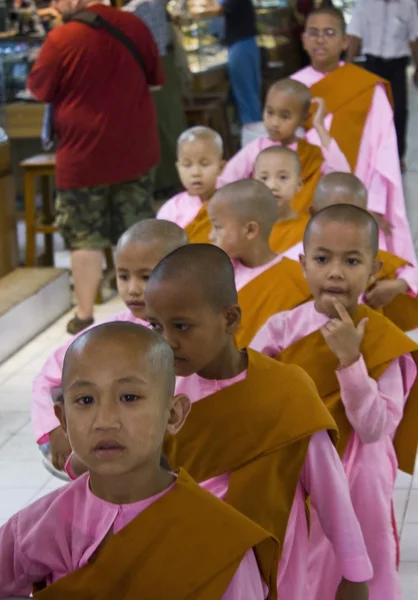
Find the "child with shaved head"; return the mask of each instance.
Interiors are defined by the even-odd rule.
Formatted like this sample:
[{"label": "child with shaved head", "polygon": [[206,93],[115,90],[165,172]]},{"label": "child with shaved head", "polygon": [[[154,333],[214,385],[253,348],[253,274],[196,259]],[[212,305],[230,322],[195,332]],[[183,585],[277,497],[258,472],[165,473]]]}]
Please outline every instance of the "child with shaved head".
[{"label": "child with shaved head", "polygon": [[278,201],[279,215],[270,237],[270,247],[279,254],[284,252],[302,240],[304,231],[309,218],[307,212],[298,213],[294,207],[298,193],[303,188],[303,182],[301,176],[302,169],[300,159],[297,153],[283,146],[272,146],[260,152],[256,160],[254,168],[254,179],[264,183],[272,192]]},{"label": "child with shaved head", "polygon": [[[317,212],[307,226],[301,263],[314,300],[292,310],[273,316],[256,336],[251,346],[282,362],[301,366],[313,379],[324,402],[337,422],[340,435],[338,448],[349,481],[352,500],[363,531],[374,574],[369,584],[371,600],[399,600],[401,596],[400,583],[397,568],[397,536],[392,517],[392,495],[398,466],[405,472],[412,473],[415,465],[418,437],[418,390],[416,385],[418,346],[389,320],[358,300],[375,281],[381,265],[377,258],[379,237],[377,223],[367,211],[350,204],[336,204]],[[343,573],[340,562],[326,539],[326,534],[314,509],[311,520],[310,585],[308,597],[313,600],[334,600],[337,587]]]},{"label": "child with shaved head", "polygon": [[114,322],[100,325],[81,334],[71,345],[65,355],[62,379],[63,401],[56,405],[56,413],[76,455],[89,471],[76,481],[49,494],[15,515],[0,530],[0,597],[28,595],[36,588],[35,598],[49,600],[63,598],[138,600],[186,599],[237,600],[247,597],[256,600],[275,597],[274,583],[277,572],[278,546],[270,534],[244,516],[203,490],[182,470],[174,474],[159,466],[164,434],[175,435],[182,427],[190,408],[188,397],[174,392],[175,381],[173,352],[160,336],[151,330],[130,322]]},{"label": "child with shaved head", "polygon": [[161,261],[151,275],[146,292],[147,316],[154,329],[161,334],[173,350],[177,377],[176,393],[188,395],[193,406],[181,433],[167,437],[163,449],[172,468],[183,466],[204,487],[276,535],[283,546],[278,579],[278,597],[288,600],[306,600],[308,529],[305,508],[305,497],[308,493],[321,516],[321,521],[349,580],[356,574],[357,579],[343,582],[341,592],[347,587],[346,600],[362,600],[367,598],[367,585],[359,583],[372,576],[359,525],[352,509],[343,469],[330,438],[334,434],[333,423],[309,378],[298,367],[280,364],[254,351],[239,351],[234,342],[234,336],[239,326],[240,314],[232,264],[226,254],[215,246],[199,244],[177,250]]},{"label": "child with shaved head", "polygon": [[[187,235],[182,229],[170,221],[151,219],[146,219],[135,224],[122,235],[117,245],[116,254],[116,268],[118,292],[127,309],[110,317],[107,321],[127,321],[147,326],[145,319],[145,311],[144,292],[147,281],[153,269],[163,257],[178,247],[188,243]],[[53,400],[60,392],[62,381],[62,367],[65,354],[71,342],[71,338],[51,354],[39,374],[34,380],[32,387],[32,403],[31,416],[35,437],[43,457],[45,466],[56,475],[64,475],[63,470],[71,449],[58,420],[54,413]]]},{"label": "child with shaved head", "polygon": [[243,180],[225,186],[218,191],[208,205],[208,212],[212,225],[211,240],[228,254],[233,263],[239,302],[242,309],[242,320],[236,335],[236,340],[239,347],[245,347],[271,315],[284,310],[289,310],[311,298],[311,293],[302,275],[299,265],[295,262],[275,253],[271,248],[270,240],[279,238],[281,223],[278,219],[281,211],[277,199],[263,183],[253,180]]},{"label": "child with shaved head", "polygon": [[[418,327],[418,304],[416,297],[418,290],[418,276],[417,267],[386,250],[394,234],[387,236],[379,230],[379,249],[378,258],[382,263],[382,268],[376,277],[376,281],[371,288],[367,290],[363,300],[373,308],[383,309],[385,315],[389,318],[404,331],[410,331]],[[367,203],[368,195],[365,186],[355,175],[335,172],[327,175],[321,179],[316,189],[313,202],[310,211],[312,215],[329,206],[342,203],[351,204],[367,210]],[[303,253],[302,242],[284,252],[287,257],[298,260],[299,255]]]},{"label": "child with shaved head", "polygon": [[178,140],[177,151],[178,156],[177,165],[178,172],[185,191],[173,197],[164,204],[157,215],[157,219],[164,219],[172,221],[186,230],[191,243],[209,242],[210,225],[206,210],[207,204],[217,189],[217,181],[224,165],[223,156],[223,143],[219,133],[207,127],[197,126],[189,129],[182,133]]},{"label": "child with shaved head", "polygon": [[[348,163],[335,142],[325,128],[323,123],[326,110],[322,100],[316,99],[312,100],[309,89],[304,85],[289,79],[283,79],[272,85],[267,94],[263,117],[267,135],[259,138],[247,145],[234,157],[227,164],[220,179],[221,185],[242,179],[251,178],[254,174],[254,166],[257,157],[262,150],[272,146],[284,146],[297,152],[301,160],[304,189],[300,191],[294,207],[298,212],[304,210],[309,206],[312,194],[321,172],[337,171],[349,171]],[[313,101],[318,103],[315,119],[315,127],[321,139],[321,148],[312,145],[297,136],[297,130],[301,127],[309,112],[310,106]]]}]

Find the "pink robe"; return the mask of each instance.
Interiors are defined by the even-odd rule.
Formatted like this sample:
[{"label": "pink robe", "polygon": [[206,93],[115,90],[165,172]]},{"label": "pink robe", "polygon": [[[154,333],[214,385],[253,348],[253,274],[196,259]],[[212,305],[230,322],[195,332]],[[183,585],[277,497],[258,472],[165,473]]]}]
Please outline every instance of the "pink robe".
[{"label": "pink robe", "polygon": [[[53,390],[61,388],[62,380],[62,367],[66,351],[76,337],[70,337],[66,342],[52,353],[46,361],[39,374],[35,378],[32,385],[31,419],[36,441],[40,444],[48,442],[48,434],[59,426],[60,424],[54,413],[52,394]],[[113,315],[101,322],[126,321],[149,327],[149,323],[135,317],[130,310],[126,309],[123,311]],[[91,328],[96,326],[100,323],[94,323]],[[87,330],[83,330],[79,335]]]},{"label": "pink robe", "polygon": [[[243,179],[252,178],[256,159],[259,153],[266,148],[277,145],[281,145],[280,142],[271,141],[268,137],[260,137],[243,147],[226,165],[219,179],[220,186]],[[344,155],[339,148],[335,140],[332,140],[328,149],[321,146],[324,162],[322,168],[322,173],[326,174],[330,172],[337,171],[350,172],[350,167]],[[297,142],[287,146],[292,150],[297,151]]]},{"label": "pink robe", "polygon": [[180,227],[184,229],[187,225],[193,221],[197,215],[203,204],[200,198],[196,196],[191,196],[187,191],[183,191],[170,199],[161,207],[157,214],[157,219],[162,219],[176,223]]},{"label": "pink robe", "polygon": [[[135,503],[118,505],[107,502],[93,495],[89,488],[89,476],[85,474],[75,481],[47,495],[13,516],[0,530],[0,598],[21,595],[29,595],[32,591],[32,584],[45,580],[48,585],[85,566],[111,529],[116,534],[153,503],[176,486],[174,482],[167,490],[150,498]],[[267,596],[267,589],[262,580],[253,551],[249,551],[244,557],[227,590],[223,596],[223,600],[243,600],[247,599],[264,600]],[[179,550],[182,543],[179,539]]]},{"label": "pink robe", "polygon": [[[392,226],[392,236],[387,239],[387,250],[416,266],[417,262],[415,250],[407,218],[397,145],[396,133],[394,125],[392,108],[383,87],[379,85],[375,90],[370,110],[365,125],[359,151],[355,173],[368,189],[368,207],[370,211],[378,213],[384,216]],[[321,80],[325,75],[315,70],[311,67],[307,67],[296,73],[292,77],[310,87]],[[310,129],[306,135],[306,140],[313,144],[320,145],[320,140],[315,129]],[[332,114],[328,114],[325,120],[326,127],[329,131],[332,123]]]},{"label": "pink robe", "polygon": [[[287,600],[312,600],[312,596],[306,595],[306,589],[308,570],[308,533],[305,508],[305,492],[310,493],[312,506],[316,507],[323,527],[338,557],[340,569],[346,578],[358,582],[369,580],[372,576],[372,571],[357,518],[354,513],[344,472],[336,451],[329,438],[327,432],[320,432],[312,436],[296,493],[287,528],[278,575],[278,597]],[[188,395],[192,404],[245,378],[246,370],[235,378],[228,380],[206,380],[196,375],[177,378],[176,392]],[[206,489],[221,499],[225,499],[229,483],[229,474],[226,473],[200,484]]]},{"label": "pink robe", "polygon": [[263,265],[257,267],[251,268],[244,265],[240,260],[236,259],[232,261],[234,269],[235,283],[237,291],[239,291],[246,285],[251,281],[260,275],[268,269],[278,263],[282,259],[282,255],[277,255],[274,259]]},{"label": "pink robe", "polygon": [[[400,582],[396,564],[396,537],[392,522],[392,496],[398,467],[392,439],[402,417],[404,404],[418,372],[411,356],[407,354],[393,361],[377,382],[369,377],[366,366],[362,357],[350,367],[336,371],[347,416],[354,430],[342,460],[349,483],[352,501],[361,526],[374,573],[373,580],[369,582],[370,600],[401,600]],[[250,346],[272,357],[298,340],[319,329],[328,321],[328,317],[315,311],[314,302],[310,302],[292,310],[275,315],[262,327]],[[309,561],[309,584],[307,597],[311,600],[334,600],[336,588],[341,577],[342,572],[334,551],[325,536],[317,505],[311,516],[311,541]]]},{"label": "pink robe", "polygon": [[[406,266],[399,268],[396,273],[397,279],[403,279],[409,287],[408,294],[412,297],[416,297],[418,293],[418,266],[407,265]],[[299,262],[299,256],[304,254],[303,241],[283,252],[283,256],[296,261]],[[379,249],[383,250],[387,250],[386,240],[383,232],[380,232],[379,241]]]}]

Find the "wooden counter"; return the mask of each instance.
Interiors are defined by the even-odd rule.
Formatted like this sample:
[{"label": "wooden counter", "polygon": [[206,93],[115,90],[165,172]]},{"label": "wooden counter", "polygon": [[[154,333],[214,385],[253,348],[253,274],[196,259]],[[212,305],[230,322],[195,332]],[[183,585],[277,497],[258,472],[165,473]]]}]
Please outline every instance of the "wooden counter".
[{"label": "wooden counter", "polygon": [[9,143],[0,144],[0,277],[4,276],[16,268],[18,261],[17,238],[15,208],[15,198],[14,183],[10,167],[10,148]]}]

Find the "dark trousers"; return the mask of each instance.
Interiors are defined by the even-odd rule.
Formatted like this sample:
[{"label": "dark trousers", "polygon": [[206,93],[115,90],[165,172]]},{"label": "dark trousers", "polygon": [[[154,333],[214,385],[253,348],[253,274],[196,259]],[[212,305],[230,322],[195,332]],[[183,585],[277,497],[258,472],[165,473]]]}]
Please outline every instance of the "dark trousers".
[{"label": "dark trousers", "polygon": [[406,135],[408,115],[408,107],[407,84],[406,70],[409,63],[409,58],[405,57],[394,59],[385,59],[378,57],[367,55],[367,59],[364,67],[371,72],[389,81],[391,85],[394,103],[394,121],[397,135],[398,149],[400,159],[403,159],[406,151]]}]

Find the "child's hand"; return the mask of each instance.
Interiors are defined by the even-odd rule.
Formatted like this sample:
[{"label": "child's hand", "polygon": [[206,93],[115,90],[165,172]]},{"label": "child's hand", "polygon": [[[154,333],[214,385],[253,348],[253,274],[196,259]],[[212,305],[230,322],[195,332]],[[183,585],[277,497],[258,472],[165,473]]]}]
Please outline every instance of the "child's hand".
[{"label": "child's hand", "polygon": [[317,108],[313,117],[312,123],[314,128],[316,129],[325,127],[324,121],[326,114],[326,104],[324,99],[320,97],[314,97],[311,102],[313,104],[317,104]]},{"label": "child's hand", "polygon": [[392,226],[381,214],[370,211],[370,212],[375,219],[377,223],[380,230],[387,236],[391,236],[392,234]]},{"label": "child's hand", "polygon": [[347,311],[341,302],[336,297],[334,300],[334,306],[340,318],[332,319],[325,325],[321,328],[321,332],[329,348],[338,359],[341,367],[345,368],[351,365],[357,361],[361,354],[360,349],[368,319],[363,319],[356,327]]},{"label": "child's hand", "polygon": [[378,281],[368,290],[364,294],[365,301],[370,307],[375,309],[386,306],[400,294],[408,293],[408,285],[404,279],[395,279],[393,280],[384,280]]},{"label": "child's hand", "polygon": [[51,451],[51,458],[53,466],[57,469],[63,471],[67,460],[72,450],[70,445],[67,439],[61,426],[58,426],[55,430],[51,431],[49,435]]},{"label": "child's hand", "polygon": [[343,579],[340,584],[335,597],[335,600],[369,600],[369,595],[368,584],[365,582],[359,583],[351,582],[345,579]]}]

